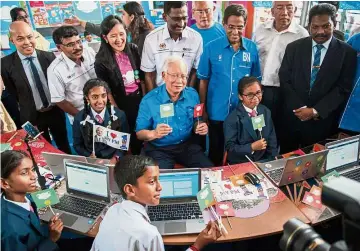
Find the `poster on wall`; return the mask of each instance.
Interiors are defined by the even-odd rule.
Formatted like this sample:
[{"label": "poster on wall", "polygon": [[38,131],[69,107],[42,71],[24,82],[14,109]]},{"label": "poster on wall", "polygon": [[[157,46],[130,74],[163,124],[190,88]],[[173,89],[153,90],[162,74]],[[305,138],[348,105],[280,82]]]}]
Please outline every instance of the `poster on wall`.
[{"label": "poster on wall", "polygon": [[73,4],[75,11],[77,17],[82,20],[86,20],[89,22],[97,24],[101,23],[102,19],[102,12],[101,10],[99,1],[74,1]]},{"label": "poster on wall", "polygon": [[59,2],[57,1],[44,1],[45,8],[46,8],[49,25],[61,25],[62,23],[61,11],[59,6]]},{"label": "poster on wall", "polygon": [[[1,54],[3,55],[3,50],[11,52],[9,49],[10,49],[10,44],[8,36],[8,32],[11,21],[10,10],[13,8],[20,6],[20,3],[17,1],[3,1],[2,0],[0,9],[1,9],[0,23],[1,27],[1,44],[0,44],[2,52]],[[9,54],[6,52],[4,52],[4,54]]]},{"label": "poster on wall", "polygon": [[65,2],[60,1],[59,4],[59,5],[61,12],[60,12],[62,20],[67,19],[69,19],[76,15],[75,14],[73,5],[71,1],[63,1]]},{"label": "poster on wall", "polygon": [[100,4],[102,13],[102,17],[104,18],[110,15],[113,15],[115,13],[114,10],[114,4],[112,2],[104,1],[100,1]]},{"label": "poster on wall", "polygon": [[36,28],[47,27],[49,26],[48,17],[47,11],[44,4],[44,1],[30,1],[30,6],[33,20]]},{"label": "poster on wall", "polygon": [[127,2],[125,1],[115,1],[113,2],[114,6],[114,14],[121,16],[121,10],[123,9],[123,5]]},{"label": "poster on wall", "polygon": [[162,15],[163,13],[164,2],[162,1],[148,1],[149,5],[150,16],[149,17],[151,21],[154,25],[156,27],[158,27],[164,24],[165,22],[163,19]]}]

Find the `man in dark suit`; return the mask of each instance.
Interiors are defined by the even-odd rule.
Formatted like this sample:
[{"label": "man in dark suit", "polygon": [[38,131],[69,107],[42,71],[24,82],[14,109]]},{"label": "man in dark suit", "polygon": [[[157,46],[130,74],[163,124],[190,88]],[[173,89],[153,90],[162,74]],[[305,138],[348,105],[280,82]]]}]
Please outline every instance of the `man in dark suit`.
[{"label": "man in dark suit", "polygon": [[20,121],[23,125],[28,120],[40,130],[44,132],[44,137],[50,142],[49,128],[59,149],[67,153],[71,153],[67,137],[65,122],[65,114],[58,107],[51,104],[50,94],[47,79],[47,68],[55,58],[54,53],[39,50],[35,50],[36,43],[31,27],[23,21],[14,21],[10,27],[10,40],[16,47],[17,51],[1,59],[1,73],[5,85],[8,91],[17,98],[20,110]]},{"label": "man in dark suit", "polygon": [[282,109],[283,109],[281,118],[282,130],[279,131],[281,152],[287,152],[324,140],[336,132],[342,110],[351,90],[355,71],[356,61],[356,52],[347,44],[333,37],[333,33],[336,20],[336,9],[332,5],[326,4],[320,4],[315,6],[310,10],[309,17],[309,29],[310,37],[300,39],[291,43],[287,46],[279,73],[283,104]]}]

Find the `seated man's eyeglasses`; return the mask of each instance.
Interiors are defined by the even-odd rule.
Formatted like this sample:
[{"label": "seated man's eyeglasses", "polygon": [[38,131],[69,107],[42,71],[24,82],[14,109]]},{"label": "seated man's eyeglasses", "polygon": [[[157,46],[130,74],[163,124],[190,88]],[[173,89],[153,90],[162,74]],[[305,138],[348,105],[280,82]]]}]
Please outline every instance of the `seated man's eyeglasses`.
[{"label": "seated man's eyeglasses", "polygon": [[64,46],[69,48],[73,48],[77,45],[82,45],[82,43],[81,39],[78,40],[74,42],[71,42],[67,44],[61,44]]},{"label": "seated man's eyeglasses", "polygon": [[201,15],[205,14],[209,14],[211,11],[211,9],[209,8],[205,9],[198,9],[194,10],[194,13],[197,14]]},{"label": "seated man's eyeglasses", "polygon": [[187,79],[187,75],[181,74],[174,74],[167,72],[166,72],[168,76],[169,74],[170,81],[174,81],[178,79],[179,78],[181,78],[181,80],[186,81]]},{"label": "seated man's eyeglasses", "polygon": [[242,94],[242,96],[244,96],[250,100],[252,100],[256,97],[255,96],[259,98],[262,97],[263,93],[263,91],[259,91],[255,93],[251,93],[244,95],[246,94]]}]

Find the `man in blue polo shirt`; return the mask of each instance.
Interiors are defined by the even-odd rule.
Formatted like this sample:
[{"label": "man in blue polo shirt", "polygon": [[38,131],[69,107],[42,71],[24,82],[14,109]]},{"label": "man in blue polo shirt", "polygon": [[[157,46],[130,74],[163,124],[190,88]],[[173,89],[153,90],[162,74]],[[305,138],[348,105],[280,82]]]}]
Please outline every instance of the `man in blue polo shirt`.
[{"label": "man in blue polo shirt", "polygon": [[[194,108],[199,103],[199,97],[194,88],[186,87],[187,81],[187,66],[181,57],[177,56],[170,56],[165,61],[162,73],[162,78],[165,83],[148,93],[142,100],[140,106],[136,123],[136,130],[138,139],[149,142],[145,144],[144,150],[146,155],[151,157],[158,161],[160,169],[172,169],[176,162],[187,167],[212,167],[213,165],[210,160],[206,157],[200,146],[191,142],[191,137],[193,132],[199,135],[206,135],[208,131],[207,124],[199,120],[193,118]],[[169,113],[164,117],[164,112]]]},{"label": "man in blue polo shirt", "polygon": [[254,76],[261,80],[261,74],[257,48],[254,42],[246,38],[242,37],[247,18],[247,12],[242,5],[230,5],[225,9],[223,23],[227,36],[221,37],[207,44],[201,57],[197,73],[197,76],[200,80],[199,92],[201,103],[206,103],[203,119],[205,120],[209,119],[209,156],[215,165],[220,165],[223,157],[224,143],[223,122],[231,111],[236,108],[239,101],[237,93],[237,87],[239,80],[246,76]]},{"label": "man in blue polo shirt", "polygon": [[348,40],[348,44],[350,44],[357,52],[357,61],[356,70],[356,75],[354,79],[354,88],[351,94],[340,122],[340,128],[351,131],[360,133],[360,76],[360,33],[355,35],[354,35]]}]

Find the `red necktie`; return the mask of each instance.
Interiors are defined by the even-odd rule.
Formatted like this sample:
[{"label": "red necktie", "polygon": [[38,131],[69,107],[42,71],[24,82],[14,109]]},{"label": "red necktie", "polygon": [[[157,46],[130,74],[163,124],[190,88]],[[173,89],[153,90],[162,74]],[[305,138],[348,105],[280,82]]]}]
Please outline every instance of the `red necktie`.
[{"label": "red necktie", "polygon": [[97,121],[101,124],[103,123],[103,120],[99,114],[98,113],[95,117]]},{"label": "red necktie", "polygon": [[257,116],[257,112],[255,110],[251,110],[253,111],[249,113],[250,117],[256,117]]}]

